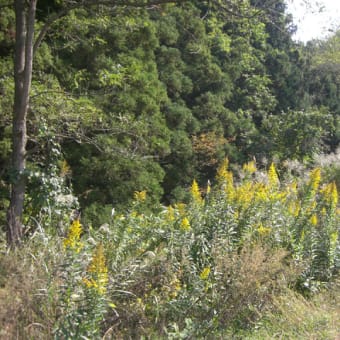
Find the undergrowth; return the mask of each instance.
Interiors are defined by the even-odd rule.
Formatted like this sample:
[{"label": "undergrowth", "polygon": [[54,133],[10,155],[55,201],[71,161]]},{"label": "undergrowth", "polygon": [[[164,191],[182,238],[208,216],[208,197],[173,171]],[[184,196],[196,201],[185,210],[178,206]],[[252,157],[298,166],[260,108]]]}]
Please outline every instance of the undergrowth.
[{"label": "undergrowth", "polygon": [[236,179],[225,161],[218,170],[214,185],[201,189],[194,180],[191,189],[191,201],[160,208],[160,213],[145,213],[146,192],[136,192],[133,206],[123,214],[114,214],[98,229],[83,225],[77,217],[63,231],[63,236],[50,226],[38,229],[29,235],[22,247],[8,253],[3,246],[0,258],[0,337],[6,339],[60,339],[167,338],[172,339],[218,338],[253,339],[286,338],[333,339],[339,332],[339,270],[340,261],[338,192],[335,183],[323,183],[321,167],[313,169],[305,179],[290,177],[281,180],[273,163],[266,172],[259,172],[253,162],[245,164]]}]

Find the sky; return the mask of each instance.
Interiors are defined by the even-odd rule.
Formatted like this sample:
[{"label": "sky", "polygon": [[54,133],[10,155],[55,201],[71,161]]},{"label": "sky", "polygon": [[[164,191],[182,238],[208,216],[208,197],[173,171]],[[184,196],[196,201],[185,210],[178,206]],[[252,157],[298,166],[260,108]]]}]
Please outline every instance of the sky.
[{"label": "sky", "polygon": [[293,16],[294,23],[298,26],[298,30],[294,38],[301,41],[305,42],[312,39],[321,39],[330,35],[331,31],[340,27],[340,0],[286,0],[288,6],[288,10]]}]

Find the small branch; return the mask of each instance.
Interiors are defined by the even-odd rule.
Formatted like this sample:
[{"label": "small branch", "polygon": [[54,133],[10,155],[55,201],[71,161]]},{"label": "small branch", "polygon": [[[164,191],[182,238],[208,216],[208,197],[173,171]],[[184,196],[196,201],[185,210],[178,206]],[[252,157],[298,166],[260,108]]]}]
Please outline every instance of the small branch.
[{"label": "small branch", "polygon": [[31,100],[42,95],[49,94],[49,93],[54,94],[58,94],[65,95],[71,98],[68,98],[69,100],[73,100],[73,99],[69,93],[68,95],[65,91],[59,90],[45,90],[47,91],[42,91],[30,96],[30,100]]}]

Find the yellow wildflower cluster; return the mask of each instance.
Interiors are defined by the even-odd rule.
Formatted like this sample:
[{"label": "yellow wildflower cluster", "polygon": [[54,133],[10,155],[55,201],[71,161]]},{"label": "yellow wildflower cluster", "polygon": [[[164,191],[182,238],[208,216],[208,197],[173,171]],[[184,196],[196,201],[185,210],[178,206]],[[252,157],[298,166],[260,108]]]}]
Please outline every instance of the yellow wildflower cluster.
[{"label": "yellow wildflower cluster", "polygon": [[316,168],[310,172],[310,175],[309,184],[311,188],[312,192],[314,192],[314,193],[318,190],[321,179],[321,170],[320,168]]},{"label": "yellow wildflower cluster", "polygon": [[263,226],[262,222],[257,229],[258,234],[262,236],[265,236],[270,234],[272,230],[270,227],[267,227]]},{"label": "yellow wildflower cluster", "polygon": [[95,250],[93,257],[88,267],[87,272],[89,278],[84,278],[83,280],[86,286],[89,288],[93,287],[98,293],[102,295],[106,293],[106,289],[108,282],[108,270],[106,265],[106,261],[104,253],[103,245],[99,244]]},{"label": "yellow wildflower cluster", "polygon": [[134,199],[138,202],[144,202],[146,200],[147,194],[146,190],[142,190],[144,191],[135,191],[134,194]]},{"label": "yellow wildflower cluster", "polygon": [[197,180],[194,180],[191,187],[191,195],[194,202],[198,203],[202,203],[203,199],[202,199],[199,187],[196,181]]},{"label": "yellow wildflower cluster", "polygon": [[226,158],[225,158],[221,165],[218,167],[217,172],[216,179],[220,182],[224,182],[228,177],[228,170],[229,160]]},{"label": "yellow wildflower cluster", "polygon": [[78,218],[72,222],[72,223],[69,228],[68,235],[66,239],[65,239],[63,243],[65,248],[69,248],[74,250],[77,252],[79,252],[83,246],[84,245],[80,242],[80,238],[82,231],[82,227]]},{"label": "yellow wildflower cluster", "polygon": [[201,280],[207,280],[211,271],[210,267],[206,267],[201,271],[200,275],[199,275]]},{"label": "yellow wildflower cluster", "polygon": [[268,176],[269,186],[274,188],[278,186],[279,184],[279,180],[276,169],[274,163],[272,163],[269,168],[268,172]]},{"label": "yellow wildflower cluster", "polygon": [[310,223],[314,226],[317,226],[318,222],[318,219],[317,214],[313,214],[310,219]]},{"label": "yellow wildflower cluster", "polygon": [[258,202],[264,202],[268,200],[268,193],[267,186],[262,183],[258,183],[253,186],[253,189],[255,197],[255,201]]},{"label": "yellow wildflower cluster", "polygon": [[181,222],[180,228],[182,229],[180,230],[186,231],[190,231],[191,228],[190,223],[187,217],[184,217]]},{"label": "yellow wildflower cluster", "polygon": [[248,174],[252,174],[256,172],[257,169],[254,161],[250,161],[250,162],[244,164],[242,168],[244,172]]},{"label": "yellow wildflower cluster", "polygon": [[321,192],[323,195],[326,202],[330,205],[332,209],[335,209],[337,207],[338,201],[338,194],[337,187],[335,182],[332,182],[324,187]]},{"label": "yellow wildflower cluster", "polygon": [[236,201],[242,208],[246,209],[251,203],[254,197],[255,192],[253,189],[253,185],[250,181],[246,181],[240,186],[235,189],[235,195]]},{"label": "yellow wildflower cluster", "polygon": [[229,163],[228,159],[226,158],[218,168],[217,171],[216,178],[222,187],[227,197],[231,200],[234,198],[235,194],[234,182],[233,175],[231,171],[228,171],[228,167]]}]

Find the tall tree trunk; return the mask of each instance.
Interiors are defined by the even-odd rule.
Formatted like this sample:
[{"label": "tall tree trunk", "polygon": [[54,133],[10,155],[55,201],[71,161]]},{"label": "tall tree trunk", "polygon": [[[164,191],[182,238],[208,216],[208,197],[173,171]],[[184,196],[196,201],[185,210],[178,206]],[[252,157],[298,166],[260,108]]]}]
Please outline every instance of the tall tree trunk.
[{"label": "tall tree trunk", "polygon": [[12,170],[14,178],[11,189],[10,203],[7,214],[7,240],[10,247],[19,244],[22,237],[22,218],[24,205],[25,189],[26,185],[25,176],[27,129],[26,124],[32,76],[33,50],[34,40],[34,26],[37,0],[15,0],[16,31],[16,37],[14,63],[14,73],[15,89],[13,113],[12,152]]}]

